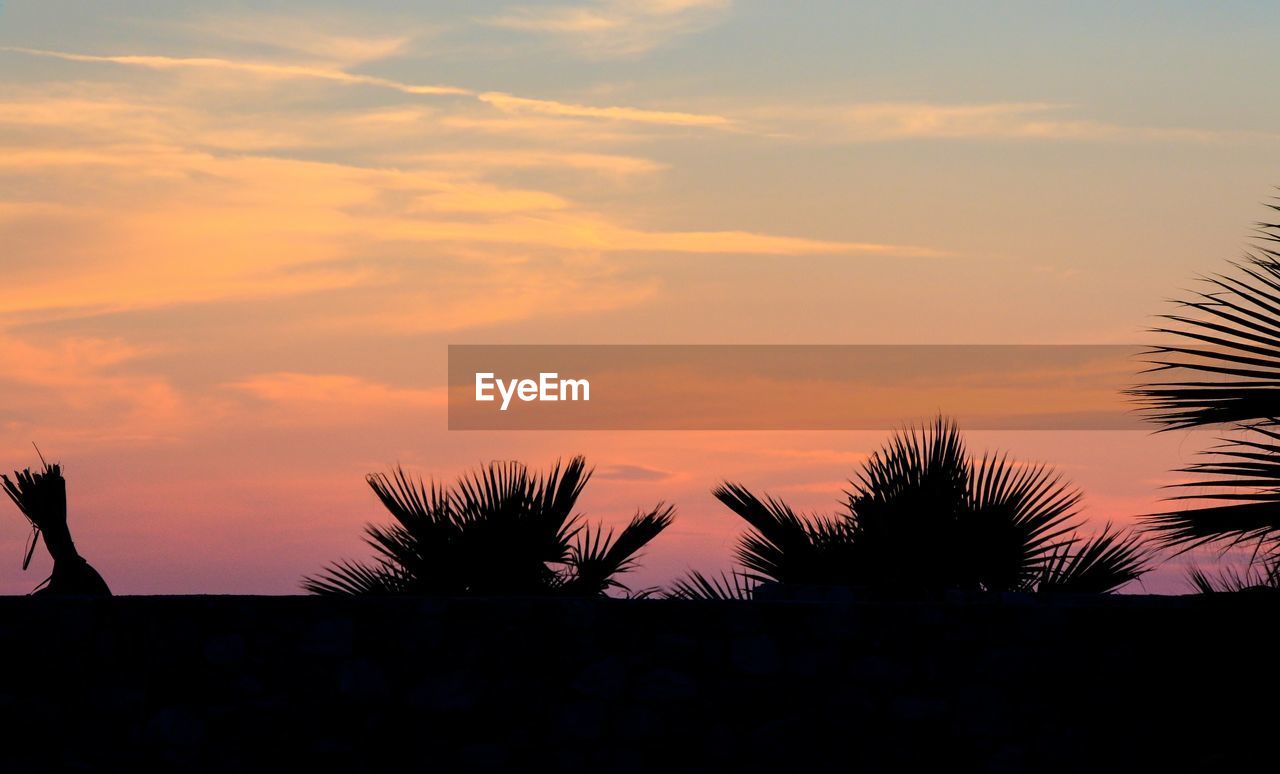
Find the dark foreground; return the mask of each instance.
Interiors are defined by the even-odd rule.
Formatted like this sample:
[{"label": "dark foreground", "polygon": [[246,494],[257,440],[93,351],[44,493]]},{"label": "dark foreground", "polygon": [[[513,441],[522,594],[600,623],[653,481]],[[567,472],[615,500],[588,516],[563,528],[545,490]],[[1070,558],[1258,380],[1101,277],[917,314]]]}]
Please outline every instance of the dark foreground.
[{"label": "dark foreground", "polygon": [[683,771],[706,770],[904,770],[934,763],[952,771],[1222,771],[1240,767],[1272,746],[1280,600],[1268,594],[1210,598],[1137,597],[1044,602],[1026,598],[953,598],[928,602],[828,602],[708,603],[651,601],[446,600],[231,597],[145,597],[101,599],[0,598],[0,722],[5,770],[85,768],[112,770],[151,762],[197,770],[314,769]]}]

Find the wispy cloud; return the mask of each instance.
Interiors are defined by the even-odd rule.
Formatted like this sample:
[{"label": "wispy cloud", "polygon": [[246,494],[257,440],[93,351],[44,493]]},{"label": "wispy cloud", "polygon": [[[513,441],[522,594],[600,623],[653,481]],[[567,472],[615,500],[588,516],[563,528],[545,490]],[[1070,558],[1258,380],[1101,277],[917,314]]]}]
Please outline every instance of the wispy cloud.
[{"label": "wispy cloud", "polygon": [[879,102],[816,107],[804,106],[765,108],[752,111],[751,126],[775,136],[825,143],[883,142],[925,139],[984,139],[1007,140],[1210,142],[1228,139],[1257,139],[1266,135],[1196,128],[1135,126],[1075,117],[1073,106],[1047,102],[1012,102],[953,104],[909,102]]},{"label": "wispy cloud", "polygon": [[642,465],[628,464],[615,464],[598,469],[593,476],[603,480],[634,482],[650,482],[667,480],[675,477],[672,472]]},{"label": "wispy cloud", "polygon": [[[0,46],[1,51],[72,61],[165,70],[201,69],[254,75],[266,79],[310,79],[389,90],[407,95],[462,99],[497,111],[498,118],[455,111],[438,117],[439,125],[487,131],[554,133],[564,125],[537,123],[542,119],[624,125],[728,130],[743,134],[826,144],[938,139],[1101,141],[1212,142],[1232,140],[1274,140],[1280,138],[1276,133],[1229,131],[1202,128],[1129,125],[1075,116],[1073,106],[1049,102],[1009,102],[950,104],[915,102],[882,102],[833,105],[748,106],[733,115],[620,105],[601,106],[527,97],[498,91],[477,91],[454,85],[419,84],[332,67],[278,62],[257,62],[211,57],[177,57],[154,55],[102,55]],[[421,110],[405,108],[366,114],[360,121],[387,125],[413,123],[425,118]],[[39,103],[19,106],[30,112],[43,109]],[[86,104],[89,109],[105,109],[109,103]]]},{"label": "wispy cloud", "polygon": [[649,51],[678,37],[701,31],[720,21],[730,6],[730,0],[598,0],[584,5],[517,6],[505,13],[485,20],[490,25],[551,36],[581,54],[600,58],[636,55]]},{"label": "wispy cloud", "polygon": [[349,409],[354,406],[378,406],[386,410],[401,408],[439,408],[447,404],[447,395],[444,389],[431,390],[397,387],[346,374],[319,374],[288,372],[276,372],[257,375],[229,384],[230,388],[249,394],[261,400],[302,409],[319,408],[331,411],[337,408]]},{"label": "wispy cloud", "polygon": [[732,121],[722,116],[618,106],[597,107],[547,100],[524,98],[498,92],[487,92],[477,96],[480,100],[506,112],[530,112],[556,116],[601,119],[673,126],[718,127],[728,126]]},{"label": "wispy cloud", "polygon": [[430,33],[430,29],[420,23],[411,25],[407,31],[403,23],[396,26],[394,32],[388,32],[385,25],[378,27],[349,14],[327,15],[321,12],[285,15],[245,13],[232,16],[208,16],[188,22],[169,25],[203,38],[213,38],[237,44],[246,44],[292,57],[304,57],[312,60],[346,66],[385,59],[407,52],[415,40]]},{"label": "wispy cloud", "polygon": [[[427,165],[433,168],[485,169],[504,170],[529,169],[568,169],[588,171],[612,177],[626,177],[656,173],[666,169],[666,165],[645,158],[615,154],[570,152],[545,149],[509,150],[494,149],[481,151],[464,151],[422,154],[408,157],[402,155],[392,156],[400,163],[415,163]],[[0,165],[7,161],[0,155]]]},{"label": "wispy cloud", "polygon": [[251,62],[211,57],[178,57],[154,55],[98,55],[15,47],[0,47],[0,51],[60,59],[66,61],[140,67],[157,70],[204,69],[238,72],[271,78],[309,78],[345,84],[383,88],[411,95],[434,96],[467,96],[506,112],[528,112],[557,116],[675,126],[725,127],[731,122],[722,116],[622,106],[598,107],[521,97],[499,92],[478,92],[462,87],[443,85],[420,85],[377,76],[355,73],[336,68],[268,62]]},{"label": "wispy cloud", "polygon": [[[12,190],[24,190],[23,201],[0,201],[0,232],[11,262],[23,268],[23,283],[0,288],[0,312],[10,314],[71,307],[117,310],[326,291],[387,281],[389,269],[371,257],[408,252],[436,261],[457,255],[470,264],[508,267],[481,288],[459,275],[435,278],[430,327],[455,328],[463,321],[478,322],[569,308],[603,308],[637,301],[625,285],[589,266],[570,267],[580,275],[574,283],[545,286],[545,295],[535,294],[543,268],[512,265],[512,254],[599,256],[613,254],[859,255],[938,256],[942,252],[918,246],[822,239],[740,230],[675,230],[637,224],[555,191],[501,183],[485,178],[508,162],[545,165],[567,158],[566,169],[594,166],[653,169],[642,160],[536,149],[502,151],[486,162],[460,163],[488,152],[477,148],[435,164],[430,154],[406,154],[391,167],[201,150],[222,128],[113,105],[83,127],[83,143],[72,134],[53,144],[9,145],[0,163],[0,179]],[[51,111],[8,110],[0,100],[0,128],[21,129],[25,120],[47,128]],[[477,292],[494,299],[504,279],[528,299],[506,298],[492,309],[476,300]],[[37,232],[57,236],[59,262],[51,264],[45,256],[53,242],[26,236]],[[162,142],[140,142],[157,125],[175,125]],[[653,291],[640,277],[630,279],[642,297]],[[333,132],[322,120],[316,130]]]},{"label": "wispy cloud", "polygon": [[472,95],[472,91],[460,87],[412,84],[380,77],[353,73],[334,68],[267,62],[250,62],[210,57],[176,57],[156,55],[97,55],[17,47],[0,47],[0,51],[54,58],[72,62],[103,63],[166,70],[187,68],[223,70],[276,78],[310,78],[348,84],[379,87],[415,95]]},{"label": "wispy cloud", "polygon": [[[8,364],[0,380],[0,402],[8,406],[22,406],[22,411],[11,413],[0,426],[28,438],[37,436],[46,444],[107,441],[116,444],[136,440],[154,441],[200,420],[201,412],[191,412],[191,402],[161,374],[130,372],[128,366],[144,353],[137,347],[117,338],[105,339],[74,336],[42,337],[36,342],[0,332],[0,346],[5,350]],[[210,419],[211,411],[202,414]]]}]

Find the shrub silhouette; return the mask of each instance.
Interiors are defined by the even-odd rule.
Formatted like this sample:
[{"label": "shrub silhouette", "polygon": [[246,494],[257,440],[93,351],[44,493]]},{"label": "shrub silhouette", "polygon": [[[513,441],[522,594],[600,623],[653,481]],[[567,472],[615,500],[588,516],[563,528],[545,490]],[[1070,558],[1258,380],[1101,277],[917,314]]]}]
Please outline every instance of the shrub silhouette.
[{"label": "shrub silhouette", "polygon": [[1138,536],[1107,527],[1089,540],[1077,536],[1079,493],[1044,465],[1019,466],[1000,454],[971,458],[955,424],[939,417],[931,426],[895,433],[886,446],[872,455],[851,483],[843,513],[833,517],[799,515],[779,499],[758,496],[738,484],[726,483],[713,493],[752,528],[740,538],[735,557],[743,568],[715,579],[694,573],[672,586],[671,596],[703,598],[746,598],[760,581],[799,585],[840,585],[884,590],[928,592],[946,590],[1108,592],[1140,576],[1147,568],[1147,554]]},{"label": "shrub silhouette", "polygon": [[6,475],[0,475],[0,485],[31,524],[32,534],[29,547],[24,555],[23,570],[27,568],[42,534],[54,563],[52,574],[32,592],[37,594],[58,595],[84,595],[97,596],[110,595],[109,588],[101,576],[78,552],[72,539],[67,521],[66,483],[61,473],[60,465],[44,463],[43,469],[33,472],[29,469],[15,471],[13,479]]},{"label": "shrub silhouette", "polygon": [[1152,331],[1171,336],[1176,342],[1149,350],[1152,380],[1130,392],[1144,408],[1148,418],[1165,429],[1217,426],[1235,433],[1204,452],[1205,459],[1180,470],[1194,479],[1173,486],[1184,493],[1169,498],[1176,506],[1167,512],[1151,515],[1145,522],[1160,545],[1185,550],[1211,544],[1227,549],[1244,544],[1253,545],[1253,561],[1260,569],[1223,575],[1216,582],[1198,570],[1192,570],[1191,580],[1197,588],[1227,590],[1248,585],[1280,586],[1280,251],[1280,223],[1260,223],[1256,243],[1241,261],[1231,263],[1233,272],[1204,277],[1205,289],[1179,303],[1179,312],[1160,316],[1164,323]]},{"label": "shrub silhouette", "polygon": [[587,523],[572,511],[591,474],[580,455],[561,468],[558,462],[546,476],[533,475],[524,465],[514,462],[494,463],[459,478],[452,487],[412,480],[402,469],[369,476],[366,480],[395,520],[390,526],[367,525],[367,541],[378,555],[373,563],[342,561],[302,583],[307,590],[321,594],[559,595],[598,596],[611,589],[630,591],[616,577],[634,567],[638,553],[673,521],[674,508],[660,503],[648,512],[640,512],[618,534]]}]

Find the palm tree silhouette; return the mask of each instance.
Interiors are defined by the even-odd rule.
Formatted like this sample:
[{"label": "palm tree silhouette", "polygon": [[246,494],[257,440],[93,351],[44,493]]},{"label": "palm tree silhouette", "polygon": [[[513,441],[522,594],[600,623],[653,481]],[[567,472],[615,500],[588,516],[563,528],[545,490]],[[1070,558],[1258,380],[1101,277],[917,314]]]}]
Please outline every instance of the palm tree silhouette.
[{"label": "palm tree silhouette", "polygon": [[1108,592],[1140,576],[1147,568],[1147,554],[1138,536],[1106,527],[1096,536],[1084,540],[1077,535],[1079,493],[1046,466],[1013,464],[1005,455],[986,455],[977,461],[969,456],[956,424],[939,417],[932,425],[895,433],[886,446],[872,455],[851,483],[843,513],[833,517],[800,515],[779,499],[757,496],[739,484],[725,483],[713,494],[752,528],[740,538],[735,554],[742,568],[714,579],[694,572],[669,589],[670,596],[696,598],[747,598],[757,583],[849,586],[898,591],[934,591],[947,590]]},{"label": "palm tree silhouette", "polygon": [[412,480],[402,469],[368,476],[368,483],[395,520],[390,526],[367,525],[365,538],[378,555],[373,563],[342,561],[303,581],[304,588],[318,594],[557,595],[598,596],[612,589],[630,591],[616,577],[632,569],[641,550],[674,520],[674,507],[660,503],[648,512],[639,512],[619,534],[586,524],[582,516],[573,513],[578,498],[590,477],[584,458],[578,455],[562,468],[558,461],[546,476],[533,475],[522,463],[496,462],[460,477],[452,487]]},{"label": "palm tree silhouette", "polygon": [[[1151,419],[1165,430],[1217,425],[1235,433],[1204,452],[1206,459],[1179,470],[1193,475],[1193,479],[1173,486],[1179,491],[1198,490],[1169,498],[1180,506],[1147,518],[1147,525],[1161,545],[1183,551],[1213,543],[1225,549],[1252,543],[1254,561],[1263,567],[1257,572],[1229,573],[1215,582],[1196,569],[1190,579],[1200,590],[1226,590],[1247,584],[1280,586],[1280,251],[1280,223],[1259,222],[1256,243],[1241,261],[1231,263],[1235,272],[1202,278],[1207,287],[1179,304],[1180,312],[1160,316],[1164,323],[1153,331],[1172,336],[1177,342],[1149,350],[1151,382],[1130,391]],[[1193,502],[1204,503],[1201,507],[1180,507]],[[1271,210],[1280,210],[1280,204],[1267,204]]]}]

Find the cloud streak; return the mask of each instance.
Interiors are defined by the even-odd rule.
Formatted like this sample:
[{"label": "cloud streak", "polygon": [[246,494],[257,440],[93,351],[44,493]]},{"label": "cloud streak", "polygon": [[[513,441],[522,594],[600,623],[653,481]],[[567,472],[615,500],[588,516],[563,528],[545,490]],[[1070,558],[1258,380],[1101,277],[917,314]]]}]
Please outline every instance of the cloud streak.
[{"label": "cloud streak", "polygon": [[[618,105],[600,106],[526,97],[500,91],[478,91],[453,85],[417,84],[325,66],[245,61],[212,57],[176,57],[156,55],[101,55],[16,47],[0,47],[0,51],[83,63],[108,64],[164,71],[198,69],[249,74],[272,79],[312,79],[347,85],[384,89],[412,96],[468,99],[517,120],[526,115],[532,123],[509,125],[507,121],[447,114],[441,122],[461,128],[516,131],[554,129],[537,125],[540,118],[628,125],[723,130],[765,138],[800,140],[818,143],[867,143],[917,140],[994,139],[1092,142],[1107,141],[1206,142],[1276,140],[1280,135],[1262,132],[1242,132],[1184,127],[1130,126],[1064,115],[1072,106],[1048,102],[1008,102],[953,104],[906,102],[870,102],[838,106],[781,106],[746,108],[737,116]],[[420,121],[422,114],[404,110],[383,115],[384,120]]]},{"label": "cloud streak", "polygon": [[384,59],[406,52],[415,38],[430,31],[422,25],[403,22],[395,26],[395,32],[373,32],[363,35],[353,32],[353,26],[361,30],[372,25],[349,15],[316,13],[303,16],[297,14],[242,13],[231,16],[208,16],[189,22],[172,24],[174,29],[201,37],[212,37],[238,44],[246,44],[345,66]]},{"label": "cloud streak", "polygon": [[[424,164],[432,168],[489,169],[503,170],[522,169],[568,169],[588,171],[612,177],[628,177],[653,174],[666,169],[666,165],[645,158],[614,154],[570,152],[543,149],[513,150],[494,149],[482,151],[464,151],[423,154],[406,157],[391,157],[401,161]],[[0,165],[6,162],[0,155]]]},{"label": "cloud streak", "polygon": [[730,0],[600,0],[583,5],[522,6],[483,21],[489,25],[552,37],[580,54],[595,58],[608,58],[641,54],[668,43],[676,38],[702,31],[721,20],[731,5]]},{"label": "cloud streak", "polygon": [[1011,102],[956,104],[901,102],[876,102],[842,106],[771,108],[754,111],[757,127],[773,127],[766,132],[775,136],[821,143],[866,143],[921,140],[989,139],[993,140],[1211,142],[1230,140],[1277,139],[1275,134],[1235,132],[1179,127],[1129,126],[1094,120],[1073,118],[1066,114],[1072,106],[1048,102]]},{"label": "cloud streak", "polygon": [[[428,156],[402,168],[248,155],[222,155],[175,145],[120,144],[84,147],[14,146],[0,162],[0,182],[27,192],[25,201],[0,201],[0,238],[9,246],[7,260],[23,272],[23,283],[0,288],[0,313],[21,314],[72,307],[121,310],[230,299],[316,293],[390,281],[396,274],[376,256],[410,254],[412,263],[428,266],[454,255],[468,265],[506,267],[482,287],[447,273],[432,282],[442,295],[431,302],[433,327],[508,318],[512,308],[527,316],[566,308],[597,309],[637,302],[636,294],[589,264],[568,268],[581,276],[567,285],[536,281],[543,269],[512,257],[563,254],[595,257],[627,253],[707,255],[889,255],[936,258],[942,251],[918,246],[815,239],[742,230],[678,230],[638,227],[552,191],[496,183],[483,178],[494,165],[431,165]],[[133,134],[125,110],[87,132],[100,144],[113,128],[128,137]],[[504,280],[526,290],[494,307],[478,302],[476,295],[494,296]],[[639,278],[631,279],[642,298],[653,290]],[[532,153],[529,162],[550,163],[555,155]],[[56,242],[58,263],[44,257]],[[590,156],[575,163],[615,163]],[[57,241],[29,237],[40,233],[57,234]],[[375,321],[383,312],[356,314]]]},{"label": "cloud streak", "polygon": [[191,69],[208,69],[230,71],[279,78],[309,78],[347,84],[379,87],[414,95],[444,96],[473,94],[471,90],[450,86],[411,84],[381,77],[350,73],[340,69],[323,67],[263,62],[249,62],[211,57],[177,57],[157,55],[98,55],[17,47],[0,47],[0,51],[86,63],[101,63],[141,67],[158,70]]},{"label": "cloud streak", "polygon": [[356,407],[378,407],[386,411],[401,409],[441,409],[447,404],[447,392],[442,388],[431,390],[396,387],[349,374],[316,374],[292,372],[275,372],[257,375],[226,385],[232,389],[245,393],[263,401],[309,412],[314,410],[327,411],[341,409],[349,412]]},{"label": "cloud streak", "polygon": [[469,97],[505,112],[529,112],[547,115],[649,124],[692,127],[726,127],[732,122],[722,116],[618,106],[598,107],[521,97],[500,92],[478,92],[462,87],[443,85],[420,85],[382,77],[348,72],[337,68],[263,62],[252,62],[210,57],[178,57],[155,55],[99,55],[16,47],[0,47],[0,51],[77,62],[139,67],[157,70],[202,69],[236,72],[272,78],[306,78],[345,84],[381,88],[416,96]]},{"label": "cloud streak", "polygon": [[673,126],[698,127],[727,127],[733,122],[722,116],[670,111],[663,111],[617,106],[601,107],[580,105],[547,100],[524,98],[500,92],[486,92],[476,96],[482,101],[506,112],[530,112],[547,115],[620,121]]}]

